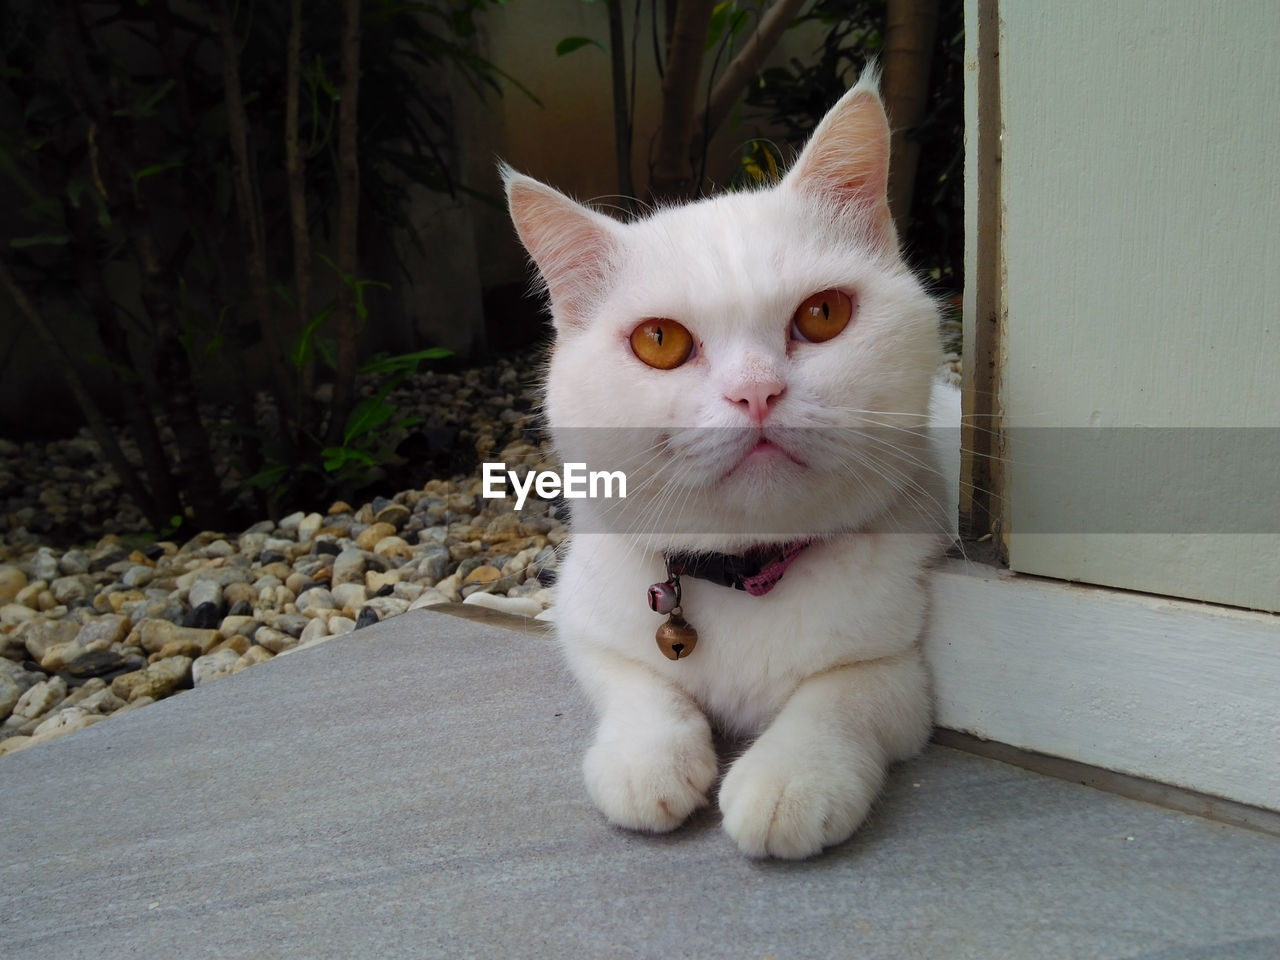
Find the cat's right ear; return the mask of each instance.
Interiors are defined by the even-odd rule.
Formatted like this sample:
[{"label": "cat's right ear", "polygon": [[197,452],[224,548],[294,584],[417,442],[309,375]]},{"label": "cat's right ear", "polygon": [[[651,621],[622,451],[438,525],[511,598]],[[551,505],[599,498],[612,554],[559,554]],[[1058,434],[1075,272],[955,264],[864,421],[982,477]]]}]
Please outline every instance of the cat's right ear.
[{"label": "cat's right ear", "polygon": [[541,182],[518,173],[504,164],[501,169],[511,216],[520,239],[536,264],[548,290],[556,326],[563,329],[580,327],[587,322],[593,305],[604,294],[609,274],[609,265],[619,246],[618,224],[606,216],[581,205]]},{"label": "cat's right ear", "polygon": [[833,203],[836,209],[852,217],[875,245],[897,251],[897,237],[888,202],[890,130],[878,91],[879,74],[876,67],[870,66],[863,74],[858,83],[835,104],[819,124],[784,181],[791,188]]}]

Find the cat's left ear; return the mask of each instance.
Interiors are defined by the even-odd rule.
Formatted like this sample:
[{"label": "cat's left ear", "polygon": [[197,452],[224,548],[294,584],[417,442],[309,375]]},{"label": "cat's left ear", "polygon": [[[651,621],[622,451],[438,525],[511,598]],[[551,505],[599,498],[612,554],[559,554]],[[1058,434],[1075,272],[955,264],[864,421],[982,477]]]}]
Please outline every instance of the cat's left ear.
[{"label": "cat's left ear", "polygon": [[873,243],[890,251],[897,250],[897,237],[888,203],[888,186],[890,130],[877,90],[878,78],[874,70],[868,70],[854,87],[833,106],[820,123],[784,180],[785,188],[812,195],[835,205],[841,214],[856,218],[859,228],[866,231]]},{"label": "cat's left ear", "polygon": [[537,266],[548,289],[555,325],[561,329],[579,327],[590,317],[593,305],[602,297],[607,287],[610,264],[619,246],[617,234],[619,225],[608,217],[579,204],[552,188],[530,177],[519,174],[504,165],[501,172],[505,183],[510,213],[519,237]]}]

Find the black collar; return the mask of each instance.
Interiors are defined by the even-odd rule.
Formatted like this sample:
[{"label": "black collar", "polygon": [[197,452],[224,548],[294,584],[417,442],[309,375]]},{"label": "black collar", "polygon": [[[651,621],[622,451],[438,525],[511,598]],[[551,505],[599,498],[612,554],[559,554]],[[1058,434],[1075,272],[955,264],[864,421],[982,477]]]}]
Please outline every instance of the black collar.
[{"label": "black collar", "polygon": [[813,540],[807,539],[787,543],[749,548],[742,556],[713,552],[682,551],[666,555],[668,576],[688,576],[744,591],[757,597],[767,593],[779,582],[788,567]]}]

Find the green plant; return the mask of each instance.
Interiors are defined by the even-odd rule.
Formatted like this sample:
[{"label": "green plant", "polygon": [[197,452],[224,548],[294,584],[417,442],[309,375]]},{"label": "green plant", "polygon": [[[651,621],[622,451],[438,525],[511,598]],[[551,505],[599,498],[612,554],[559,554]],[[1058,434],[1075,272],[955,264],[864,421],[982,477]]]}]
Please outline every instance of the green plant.
[{"label": "green plant", "polygon": [[[202,527],[236,523],[201,411],[219,380],[237,397],[236,459],[241,477],[275,473],[258,508],[276,512],[321,492],[298,464],[319,463],[320,490],[338,474],[323,470],[325,448],[346,452],[327,459],[366,467],[394,420],[377,421],[354,395],[362,338],[386,284],[354,279],[359,272],[358,223],[414,233],[407,202],[412,183],[450,192],[467,190],[455,174],[453,119],[442,78],[457,75],[478,90],[496,92],[503,73],[476,53],[471,42],[479,15],[504,0],[306,0],[179,4],[170,0],[99,2],[9,0],[0,10],[0,171],[20,203],[13,223],[0,226],[5,286],[69,383],[78,382],[77,362],[89,356],[121,374],[124,423],[110,425],[83,383],[72,390],[106,455],[157,530],[179,515]],[[317,314],[311,308],[312,267],[326,242],[336,248],[337,300]],[[88,317],[98,342],[70,342],[45,315]],[[274,398],[275,416],[262,423],[252,401],[264,372]],[[312,401],[318,376],[333,381],[333,411]],[[143,463],[130,463],[114,438],[124,430],[135,438]],[[162,439],[162,425],[173,432],[176,457]]]},{"label": "green plant", "polygon": [[411,416],[393,419],[398,409],[388,399],[389,395],[417,370],[421,361],[443,359],[452,355],[451,351],[438,347],[412,353],[393,356],[380,354],[372,358],[359,369],[363,376],[386,378],[374,394],[361,400],[351,411],[343,428],[341,445],[323,448],[323,468],[341,483],[350,482],[350,467],[365,470],[375,469],[389,461],[394,454],[394,437],[397,432],[422,422],[421,418]]},{"label": "green plant", "polygon": [[[452,358],[452,351],[442,348],[430,348],[405,354],[378,353],[367,359],[357,370],[359,380],[379,382],[374,392],[355,403],[341,423],[341,428],[326,430],[324,422],[318,422],[315,431],[306,435],[300,453],[295,449],[293,453],[278,443],[264,443],[260,466],[246,482],[280,500],[305,479],[318,479],[323,490],[344,496],[376,479],[382,469],[396,460],[396,447],[407,430],[422,423],[421,417],[395,417],[398,408],[389,400],[392,393],[419,370],[421,363]],[[326,325],[335,311],[332,303],[315,315],[289,349],[290,362],[297,372],[317,363],[329,370],[336,371],[336,340],[327,334]],[[357,316],[362,324],[370,318],[364,292],[370,288],[387,288],[385,283],[342,275],[341,280],[352,292]],[[337,437],[333,444],[325,444],[325,434]],[[329,258],[321,257],[329,266],[337,268]],[[287,299],[287,292],[281,288],[276,292]]]},{"label": "green plant", "polygon": [[[930,73],[928,102],[925,117],[907,135],[922,146],[912,202],[903,233],[903,246],[914,266],[931,277],[942,290],[959,290],[963,285],[963,8],[960,0],[946,0],[939,6],[939,22]],[[792,58],[787,64],[763,70],[749,87],[745,99],[746,111],[760,117],[781,132],[778,139],[786,148],[798,149],[833,102],[845,92],[867,63],[883,53],[886,0],[818,0],[797,22],[817,23],[825,28],[821,42],[809,59]],[[758,155],[761,148],[753,141],[744,152],[742,182],[761,167]],[[781,162],[782,149],[774,146],[767,151]]]},{"label": "green plant", "polygon": [[[657,199],[691,198],[701,192],[706,179],[706,159],[709,139],[731,113],[748,82],[807,0],[669,0],[648,5],[655,63],[661,81],[662,113],[650,145],[648,195]],[[624,198],[636,195],[630,170],[635,114],[637,47],[645,5],[636,0],[628,25],[622,0],[603,0],[609,27],[609,46],[615,126],[615,147],[619,188]],[[554,50],[558,57],[592,46],[605,50],[605,46],[593,37],[575,36],[561,39]],[[705,72],[702,65],[709,54],[712,60]],[[707,77],[705,91],[699,86],[702,75]]]},{"label": "green plant", "polygon": [[753,137],[744,146],[740,155],[739,168],[730,183],[731,189],[766,185],[780,179],[783,158],[779,156],[777,148],[771,141]]}]

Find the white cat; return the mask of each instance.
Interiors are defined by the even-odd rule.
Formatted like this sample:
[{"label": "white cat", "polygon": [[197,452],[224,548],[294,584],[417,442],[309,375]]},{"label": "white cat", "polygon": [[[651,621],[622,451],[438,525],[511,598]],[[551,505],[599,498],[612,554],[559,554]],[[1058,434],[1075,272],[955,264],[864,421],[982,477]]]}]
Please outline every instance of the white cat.
[{"label": "white cat", "polygon": [[[625,224],[576,203],[539,182],[504,168],[511,216],[549,292],[556,333],[546,392],[546,413],[563,459],[627,473],[627,498],[572,501],[574,537],[560,568],[555,617],[567,662],[595,704],[600,724],[583,766],[590,795],[611,822],[639,830],[668,832],[705,804],[720,772],[711,729],[753,741],[729,766],[717,792],[725,829],[748,855],[802,858],[848,838],[870,810],[889,764],[917,753],[932,729],[929,681],[918,643],[927,607],[926,569],[947,540],[946,497],[925,429],[940,355],[937,308],[902,261],[886,198],[889,133],[873,76],[866,75],[826,116],[786,178],[773,187],[660,210]],[[665,621],[646,601],[648,587],[668,581],[674,568],[681,592],[679,613],[696,631],[696,642],[662,650],[654,632]],[[728,570],[747,590],[701,579]],[[658,590],[658,610],[671,606],[671,589]]]}]

